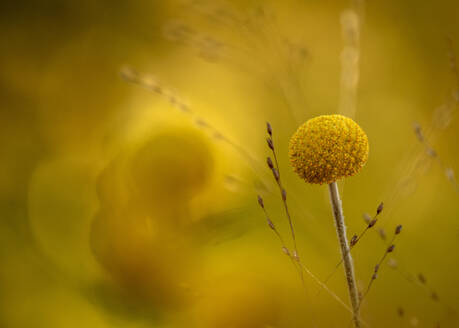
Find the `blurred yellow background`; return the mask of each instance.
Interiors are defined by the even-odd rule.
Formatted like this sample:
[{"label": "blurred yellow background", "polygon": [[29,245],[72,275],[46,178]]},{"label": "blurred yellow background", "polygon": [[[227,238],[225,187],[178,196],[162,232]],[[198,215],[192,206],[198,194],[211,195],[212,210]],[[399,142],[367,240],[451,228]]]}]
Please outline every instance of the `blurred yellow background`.
[{"label": "blurred yellow background", "polygon": [[[370,158],[361,173],[340,183],[349,236],[365,229],[364,212],[373,215],[380,201],[386,205],[375,228],[369,231],[353,251],[359,289],[363,292],[398,223],[404,225],[394,252],[383,266],[360,310],[368,327],[455,327],[459,325],[459,235],[458,186],[453,173],[459,171],[458,126],[459,77],[451,64],[459,50],[459,3],[455,1],[241,1],[110,1],[32,0],[0,3],[1,51],[0,94],[0,327],[13,328],[37,327],[194,327],[199,328],[328,327],[351,327],[351,313],[307,273],[303,283],[270,229],[256,200],[257,193],[263,196],[266,208],[288,245],[292,246],[280,196],[264,159],[271,154],[266,145],[266,120],[272,124],[283,184],[286,188],[302,261],[321,282],[326,280],[340,258],[326,186],[306,185],[289,168],[287,152],[289,138],[301,122],[321,114],[341,113],[354,118],[370,138]],[[326,284],[345,304],[349,303],[345,282],[341,267]],[[385,229],[387,240],[382,240],[380,229]]]}]

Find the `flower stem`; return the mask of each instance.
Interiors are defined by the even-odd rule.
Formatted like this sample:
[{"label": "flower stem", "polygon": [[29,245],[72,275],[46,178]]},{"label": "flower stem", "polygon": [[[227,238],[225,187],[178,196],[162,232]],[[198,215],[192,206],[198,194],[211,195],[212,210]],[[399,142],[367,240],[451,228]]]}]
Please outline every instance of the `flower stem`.
[{"label": "flower stem", "polygon": [[354,272],[354,268],[348,241],[346,235],[346,230],[341,202],[336,181],[329,184],[330,199],[333,211],[335,221],[335,225],[340,245],[345,271],[346,278],[353,312],[353,320],[356,328],[360,328],[361,326],[359,314],[359,297]]}]

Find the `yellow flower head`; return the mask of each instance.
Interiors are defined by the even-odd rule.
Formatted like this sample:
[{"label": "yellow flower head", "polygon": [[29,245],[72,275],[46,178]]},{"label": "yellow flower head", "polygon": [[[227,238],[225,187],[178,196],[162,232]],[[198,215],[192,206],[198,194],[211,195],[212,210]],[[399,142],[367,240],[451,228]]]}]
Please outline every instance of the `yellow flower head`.
[{"label": "yellow flower head", "polygon": [[323,115],[311,119],[301,125],[291,138],[289,146],[289,153],[290,161],[294,171],[303,179],[309,183],[321,184],[333,182],[341,178],[354,175],[359,172],[366,162],[368,158],[369,146],[368,139],[364,131],[351,119],[341,115]]}]

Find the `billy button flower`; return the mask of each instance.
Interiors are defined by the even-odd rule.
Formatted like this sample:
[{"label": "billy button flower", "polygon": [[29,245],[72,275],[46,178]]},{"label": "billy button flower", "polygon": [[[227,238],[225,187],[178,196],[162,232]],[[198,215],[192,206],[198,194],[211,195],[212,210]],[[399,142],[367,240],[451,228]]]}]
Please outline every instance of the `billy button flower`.
[{"label": "billy button flower", "polygon": [[290,162],[295,172],[308,183],[318,184],[331,183],[344,177],[356,175],[367,162],[369,149],[368,139],[364,131],[351,119],[341,115],[323,115],[311,119],[298,128],[290,141],[289,150]]},{"label": "billy button flower", "polygon": [[353,313],[353,319],[355,327],[361,327],[361,322],[359,316],[359,298],[354,271],[354,267],[346,234],[346,230],[341,202],[336,181],[342,178],[357,174],[367,162],[369,150],[368,138],[363,130],[351,119],[341,115],[323,115],[311,119],[298,128],[291,138],[289,146],[289,155],[291,164],[295,172],[308,183],[317,184],[328,184],[331,204],[335,221],[335,225],[341,250]]}]

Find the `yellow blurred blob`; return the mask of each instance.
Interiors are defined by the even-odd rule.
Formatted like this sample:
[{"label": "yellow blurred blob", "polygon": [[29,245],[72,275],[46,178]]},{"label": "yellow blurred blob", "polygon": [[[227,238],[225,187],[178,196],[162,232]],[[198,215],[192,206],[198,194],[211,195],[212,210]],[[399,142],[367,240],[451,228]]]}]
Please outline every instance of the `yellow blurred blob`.
[{"label": "yellow blurred blob", "polygon": [[114,214],[101,213],[94,219],[92,228],[91,243],[93,251],[100,263],[116,281],[130,293],[147,300],[159,306],[179,306],[185,302],[188,294],[188,279],[197,261],[192,243],[179,231],[175,231],[170,227],[165,226],[158,218],[153,218],[140,215],[134,211],[131,213],[123,212],[118,215]]},{"label": "yellow blurred blob", "polygon": [[164,205],[175,206],[187,201],[202,190],[212,175],[214,165],[209,143],[199,131],[188,129],[173,129],[165,131],[148,139],[132,156],[130,163],[130,176],[137,199],[156,206]]},{"label": "yellow blurred blob", "polygon": [[214,161],[208,142],[199,131],[188,128],[170,128],[144,138],[129,150],[119,155],[100,175],[97,188],[100,205],[100,210],[93,220],[91,235],[91,243],[93,251],[99,261],[114,279],[129,291],[162,306],[179,306],[185,302],[189,294],[187,288],[194,266],[198,262],[195,256],[196,249],[185,228],[191,223],[189,211],[189,203],[206,185],[212,176]]},{"label": "yellow blurred blob", "polygon": [[125,208],[130,210],[135,207],[137,211],[143,211],[148,215],[159,216],[164,220],[171,220],[170,224],[186,223],[188,212],[189,202],[197,195],[201,193],[210,182],[214,172],[214,158],[209,141],[202,132],[194,128],[181,126],[164,129],[156,133],[141,137],[109,164],[99,177],[97,185],[97,192],[102,210],[119,212],[119,208]]}]

